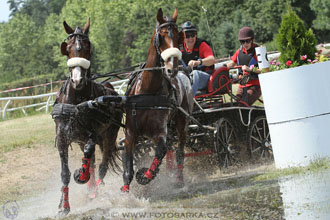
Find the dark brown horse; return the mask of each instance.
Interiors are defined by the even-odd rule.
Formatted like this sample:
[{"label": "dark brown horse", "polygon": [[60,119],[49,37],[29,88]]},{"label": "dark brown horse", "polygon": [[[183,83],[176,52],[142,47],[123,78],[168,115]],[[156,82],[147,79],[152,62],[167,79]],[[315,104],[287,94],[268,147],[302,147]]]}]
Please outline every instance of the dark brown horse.
[{"label": "dark brown horse", "polygon": [[[69,184],[71,174],[68,165],[68,148],[71,143],[75,142],[79,144],[81,149],[84,153],[82,168],[76,170],[74,174],[74,178],[77,183],[84,183],[88,182],[88,187],[93,198],[94,197],[100,184],[105,176],[109,166],[113,167],[117,166],[115,161],[116,157],[116,140],[122,116],[122,112],[116,110],[106,106],[100,106],[96,108],[90,108],[86,105],[81,104],[89,100],[93,100],[99,96],[110,95],[118,95],[115,91],[91,80],[90,62],[92,54],[92,46],[88,36],[90,24],[90,20],[88,20],[83,29],[76,27],[74,31],[64,20],[64,26],[65,30],[68,35],[67,42],[61,43],[61,51],[63,55],[67,56],[67,64],[70,71],[70,75],[58,93],[52,113],[54,119],[56,124],[56,134],[55,145],[57,146],[61,160],[62,167],[61,176],[63,185],[62,190],[62,198],[59,206],[60,210],[60,214],[66,214],[70,211],[69,198]],[[99,179],[95,181],[94,169],[95,157],[94,153],[96,144],[98,144],[103,154],[102,161],[99,167]]]},{"label": "dark brown horse", "polygon": [[133,168],[133,157],[132,153],[139,136],[146,137],[153,141],[156,146],[155,156],[149,169],[145,168],[140,169],[136,175],[136,180],[141,184],[147,184],[155,177],[158,171],[162,160],[169,148],[166,142],[168,131],[168,124],[170,120],[174,120],[178,133],[179,144],[176,152],[176,156],[178,171],[177,179],[181,186],[183,183],[184,146],[186,141],[186,136],[188,120],[185,116],[179,109],[180,108],[191,114],[193,105],[193,98],[189,78],[178,70],[178,63],[181,58],[181,53],[178,48],[179,44],[183,42],[183,33],[178,31],[178,27],[176,23],[177,15],[176,9],[172,17],[163,17],[162,9],[159,9],[157,16],[157,25],[152,37],[148,52],[146,64],[142,72],[137,78],[128,94],[127,101],[131,105],[126,110],[126,120],[124,160],[124,175],[123,173],[124,184],[122,191],[129,192],[129,186],[133,178],[134,173]]}]

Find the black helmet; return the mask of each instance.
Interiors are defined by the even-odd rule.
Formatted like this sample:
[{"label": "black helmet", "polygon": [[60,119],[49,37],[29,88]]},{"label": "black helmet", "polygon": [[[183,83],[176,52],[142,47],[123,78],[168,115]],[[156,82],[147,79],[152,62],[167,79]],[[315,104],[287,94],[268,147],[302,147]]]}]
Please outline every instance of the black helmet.
[{"label": "black helmet", "polygon": [[241,28],[238,34],[238,40],[245,40],[249,39],[254,38],[254,34],[253,30],[249,27],[245,26],[246,27]]},{"label": "black helmet", "polygon": [[181,30],[185,32],[197,32],[197,29],[196,28],[191,21],[187,21],[181,25]]}]

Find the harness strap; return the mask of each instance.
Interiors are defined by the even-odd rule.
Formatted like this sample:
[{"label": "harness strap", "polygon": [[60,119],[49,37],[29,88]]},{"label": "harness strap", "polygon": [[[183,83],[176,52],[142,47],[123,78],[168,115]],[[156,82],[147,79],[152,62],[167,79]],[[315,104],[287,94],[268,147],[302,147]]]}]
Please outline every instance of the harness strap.
[{"label": "harness strap", "polygon": [[141,95],[134,95],[128,96],[126,101],[123,105],[124,108],[131,109],[139,110],[142,109],[170,109],[173,107],[171,102],[169,98],[169,96],[161,95],[143,94],[139,94]]}]

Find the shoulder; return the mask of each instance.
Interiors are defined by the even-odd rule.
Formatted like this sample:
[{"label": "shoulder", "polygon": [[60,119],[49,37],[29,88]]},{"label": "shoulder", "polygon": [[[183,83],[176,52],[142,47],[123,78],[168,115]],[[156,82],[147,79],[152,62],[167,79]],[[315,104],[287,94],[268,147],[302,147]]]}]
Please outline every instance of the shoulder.
[{"label": "shoulder", "polygon": [[196,45],[199,45],[204,44],[205,46],[205,44],[209,46],[210,46],[210,43],[207,41],[203,39],[197,38],[196,41]]},{"label": "shoulder", "polygon": [[206,47],[211,48],[209,44],[205,41],[203,41],[200,43],[200,47]]},{"label": "shoulder", "polygon": [[240,54],[241,48],[238,48],[234,54],[234,56],[238,56],[239,52]]},{"label": "shoulder", "polygon": [[237,63],[237,58],[239,54],[241,49],[239,49],[241,48],[237,49],[233,56],[231,57],[233,58],[231,58],[234,63]]},{"label": "shoulder", "polygon": [[212,50],[209,43],[206,41],[202,39],[197,38],[196,40],[196,44],[194,45],[198,46],[199,50]]}]

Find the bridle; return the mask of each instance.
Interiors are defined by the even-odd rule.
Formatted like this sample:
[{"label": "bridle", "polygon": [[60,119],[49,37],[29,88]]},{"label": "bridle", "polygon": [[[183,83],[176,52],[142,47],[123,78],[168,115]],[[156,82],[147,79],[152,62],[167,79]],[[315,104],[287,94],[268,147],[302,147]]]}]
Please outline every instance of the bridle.
[{"label": "bridle", "polygon": [[164,78],[168,78],[167,74],[165,72],[164,74],[165,65],[165,61],[166,61],[171,57],[176,57],[180,60],[182,56],[182,55],[181,51],[177,48],[173,47],[173,43],[171,43],[171,47],[161,52],[160,49],[161,41],[160,30],[165,27],[167,27],[168,35],[172,42],[173,42],[173,30],[174,28],[178,29],[178,25],[173,21],[168,21],[164,23],[159,25],[157,22],[155,33],[153,44],[156,50],[157,54],[158,58],[159,56],[160,66],[162,67],[163,71],[162,71],[164,76],[167,76]]},{"label": "bridle", "polygon": [[159,33],[162,28],[168,26],[167,31],[168,29],[169,35],[169,36],[173,41],[173,37],[172,28],[178,28],[178,26],[175,22],[171,21],[169,21],[160,25],[157,23],[155,32],[155,36],[154,39],[153,44],[155,47],[158,55],[161,55],[160,48],[160,33]]},{"label": "bridle", "polygon": [[[67,55],[67,65],[69,68],[70,75],[69,78],[73,77],[72,76],[72,72],[74,67],[81,67],[86,70],[82,76],[87,85],[87,81],[91,80],[90,77],[90,62],[92,55],[91,49],[87,59],[80,57],[75,57],[69,58]],[[73,44],[76,43],[74,50],[80,51],[82,48],[82,41],[84,40],[88,40],[89,44],[91,45],[90,41],[89,40],[88,34],[84,34],[79,27],[76,27],[75,31],[67,36],[68,37],[63,40],[65,41],[63,42],[68,41],[74,37],[75,37],[75,42],[74,40]]]}]

